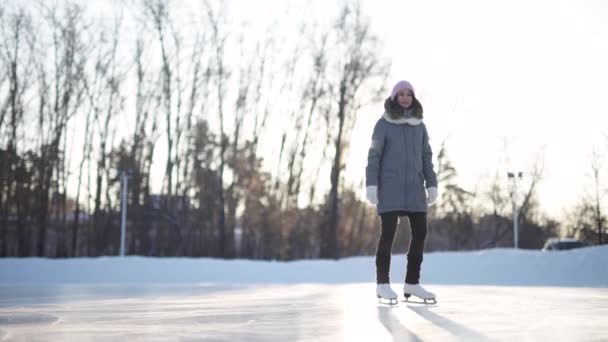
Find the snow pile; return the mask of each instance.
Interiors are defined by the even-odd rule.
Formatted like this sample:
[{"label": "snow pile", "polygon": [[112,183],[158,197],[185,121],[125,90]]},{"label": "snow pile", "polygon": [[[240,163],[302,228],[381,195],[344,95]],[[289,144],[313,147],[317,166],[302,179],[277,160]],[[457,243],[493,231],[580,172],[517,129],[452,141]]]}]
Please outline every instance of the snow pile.
[{"label": "snow pile", "polygon": [[[355,257],[338,260],[307,260],[286,262],[239,260],[227,260],[207,258],[158,258],[131,256],[126,258],[112,257],[67,259],[15,258],[0,259],[0,284],[44,284],[83,283],[93,284],[108,283],[257,283],[352,283],[375,282],[375,272],[374,257]],[[608,287],[608,246],[598,246],[559,252],[548,252],[524,250],[500,249],[466,252],[443,252],[427,253],[423,264],[422,281],[428,284],[573,286]],[[393,255],[391,269],[391,279],[394,283],[404,281],[406,255]]]}]

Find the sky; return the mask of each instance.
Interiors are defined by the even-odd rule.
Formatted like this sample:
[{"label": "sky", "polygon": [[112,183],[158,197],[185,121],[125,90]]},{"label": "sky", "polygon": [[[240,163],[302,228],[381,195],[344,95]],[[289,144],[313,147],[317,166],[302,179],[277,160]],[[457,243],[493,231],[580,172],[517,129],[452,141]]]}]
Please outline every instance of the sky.
[{"label": "sky", "polygon": [[[602,19],[608,17],[608,2],[567,0],[553,1],[491,1],[469,0],[459,1],[432,0],[428,1],[364,1],[365,6],[375,28],[384,39],[393,60],[389,88],[400,79],[410,80],[425,109],[425,120],[435,152],[445,140],[449,157],[458,171],[460,184],[469,191],[498,175],[507,183],[506,173],[511,170],[524,172],[523,187],[531,180],[526,177],[538,161],[545,167],[537,193],[542,207],[550,215],[560,219],[585,194],[591,191],[591,155],[594,148],[603,153],[604,180],[608,179],[608,127],[606,93],[608,89],[608,22]],[[351,151],[350,163],[365,164],[364,147],[369,141],[373,125],[382,109],[360,114],[353,140],[361,143]]]},{"label": "sky", "polygon": [[[602,154],[604,189],[608,192],[608,103],[605,99],[608,86],[608,2],[597,0],[536,0],[532,1],[436,0],[420,1],[362,0],[363,12],[370,18],[372,30],[382,41],[378,54],[391,59],[392,65],[386,86],[388,92],[397,81],[405,79],[412,83],[425,109],[425,120],[435,153],[444,142],[449,156],[458,173],[458,184],[470,192],[485,188],[496,176],[507,187],[507,171],[522,171],[522,189],[530,183],[529,176],[535,165],[542,165],[544,171],[538,187],[538,198],[544,211],[554,218],[563,219],[581,197],[592,192],[591,155],[595,148]],[[248,22],[248,33],[260,35],[277,16],[294,15],[293,22],[305,19],[323,21],[333,17],[340,2],[267,0],[261,1],[230,0],[225,3],[232,24]],[[382,113],[382,103],[359,110],[350,141],[350,149],[346,161],[345,179],[348,184],[359,186],[364,176],[367,154],[373,126]],[[83,1],[96,16],[110,18],[113,2]],[[137,22],[127,21],[123,26],[122,37],[136,37]],[[163,146],[159,144],[155,158],[159,176],[164,172]],[[190,11],[196,2],[176,1],[180,10]],[[278,138],[269,140],[276,150]]]},{"label": "sky", "polygon": [[[393,84],[402,79],[410,80],[425,109],[425,120],[435,153],[445,142],[449,158],[457,170],[459,185],[470,191],[484,190],[496,176],[505,187],[509,186],[507,171],[523,172],[520,190],[529,188],[533,169],[540,166],[543,171],[537,190],[541,210],[555,219],[566,219],[571,210],[583,197],[592,193],[591,156],[595,148],[603,157],[603,188],[608,194],[608,102],[604,100],[608,89],[608,14],[608,2],[597,0],[536,0],[532,1],[436,0],[422,1],[362,0],[363,13],[370,18],[372,30],[383,44],[377,53],[391,60],[392,65],[386,86],[388,96]],[[364,179],[367,154],[373,126],[384,110],[381,103],[359,110],[346,161],[345,182],[357,186]],[[267,16],[277,16],[280,1],[251,2],[229,1],[231,15],[251,22],[268,21]],[[291,10],[313,20],[325,20],[332,17],[334,6],[341,2],[311,1],[291,1]]]}]

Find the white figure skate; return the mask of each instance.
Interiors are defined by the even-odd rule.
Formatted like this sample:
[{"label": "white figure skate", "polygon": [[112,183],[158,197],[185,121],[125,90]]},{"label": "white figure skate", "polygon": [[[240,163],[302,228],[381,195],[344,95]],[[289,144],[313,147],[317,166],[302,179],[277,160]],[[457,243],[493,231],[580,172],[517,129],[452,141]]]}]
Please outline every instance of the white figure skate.
[{"label": "white figure skate", "polygon": [[[376,293],[380,303],[388,304],[390,305],[394,305],[398,303],[397,298],[398,300],[398,295],[394,292],[390,286],[391,285],[387,283],[385,284],[377,284]],[[382,301],[385,300],[384,302]]]},{"label": "white figure skate", "polygon": [[435,294],[425,289],[419,284],[411,284],[405,283],[404,287],[404,291],[405,301],[409,301],[409,297],[414,296],[422,299],[424,304],[435,304],[437,303]]}]

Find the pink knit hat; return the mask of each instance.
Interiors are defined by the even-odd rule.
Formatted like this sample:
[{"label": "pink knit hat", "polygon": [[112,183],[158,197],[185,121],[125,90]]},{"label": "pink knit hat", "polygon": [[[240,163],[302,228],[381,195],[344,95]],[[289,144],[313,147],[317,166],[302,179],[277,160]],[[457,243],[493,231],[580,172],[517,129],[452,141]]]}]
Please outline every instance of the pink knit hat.
[{"label": "pink knit hat", "polygon": [[395,97],[399,91],[404,90],[409,90],[413,93],[414,93],[414,89],[412,85],[408,81],[404,80],[400,80],[402,81],[397,82],[393,88],[391,94],[391,100],[395,101]]}]

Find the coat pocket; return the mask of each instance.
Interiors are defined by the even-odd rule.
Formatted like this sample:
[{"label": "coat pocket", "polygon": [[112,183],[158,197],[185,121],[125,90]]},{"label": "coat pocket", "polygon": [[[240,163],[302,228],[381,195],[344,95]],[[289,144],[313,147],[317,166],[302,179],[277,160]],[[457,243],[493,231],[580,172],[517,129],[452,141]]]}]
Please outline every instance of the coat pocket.
[{"label": "coat pocket", "polygon": [[399,174],[397,169],[386,169],[382,171],[380,179],[381,183],[379,189],[379,201],[383,207],[391,207],[400,204],[399,195],[403,191],[399,185],[401,183],[399,178]]}]

